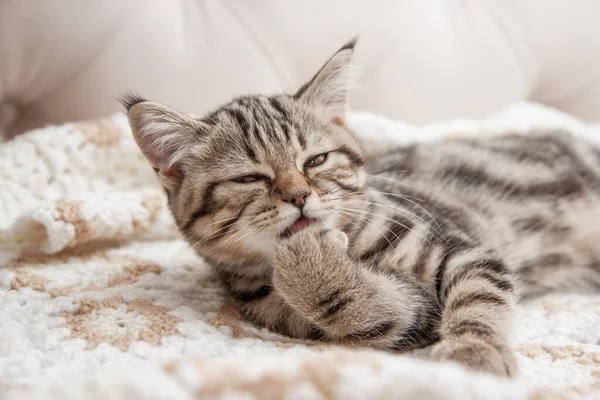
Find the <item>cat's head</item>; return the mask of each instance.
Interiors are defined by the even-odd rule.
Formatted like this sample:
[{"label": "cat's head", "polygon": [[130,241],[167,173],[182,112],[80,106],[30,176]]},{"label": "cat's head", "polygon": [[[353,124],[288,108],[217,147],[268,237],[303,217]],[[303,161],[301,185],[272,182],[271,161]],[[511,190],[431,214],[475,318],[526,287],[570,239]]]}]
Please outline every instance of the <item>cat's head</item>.
[{"label": "cat's head", "polygon": [[271,96],[254,95],[237,98],[200,119],[194,119],[163,105],[134,96],[127,96],[123,99],[136,142],[154,169],[169,198],[169,206],[180,229],[197,253],[221,261],[242,262],[250,258],[260,259],[270,254],[281,239],[308,225],[315,224],[330,228],[341,226],[349,216],[347,209],[356,203],[365,183],[362,149],[356,138],[345,126],[351,56],[356,40],[352,40],[336,52],[314,76],[293,95],[282,94]]}]

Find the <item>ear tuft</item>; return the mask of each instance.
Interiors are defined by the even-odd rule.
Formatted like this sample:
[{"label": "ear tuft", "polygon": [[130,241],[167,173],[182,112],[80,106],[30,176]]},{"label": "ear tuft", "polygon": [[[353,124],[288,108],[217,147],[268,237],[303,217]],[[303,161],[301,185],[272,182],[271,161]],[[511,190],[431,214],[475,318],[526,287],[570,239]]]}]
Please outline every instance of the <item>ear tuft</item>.
[{"label": "ear tuft", "polygon": [[119,102],[124,106],[128,113],[132,107],[137,104],[144,102],[148,101],[147,100],[143,98],[138,94],[134,92],[129,92],[119,97]]},{"label": "ear tuft", "polygon": [[345,116],[348,102],[348,94],[351,83],[351,61],[355,46],[358,40],[357,35],[341,47],[323,66],[310,81],[303,85],[300,89],[294,96],[295,99],[305,102],[324,111],[325,115],[333,121],[337,116],[339,118],[334,121],[343,121]]},{"label": "ear tuft", "polygon": [[344,50],[349,50],[353,51],[357,43],[359,38],[358,35],[356,35],[345,44],[338,50],[338,52]]}]

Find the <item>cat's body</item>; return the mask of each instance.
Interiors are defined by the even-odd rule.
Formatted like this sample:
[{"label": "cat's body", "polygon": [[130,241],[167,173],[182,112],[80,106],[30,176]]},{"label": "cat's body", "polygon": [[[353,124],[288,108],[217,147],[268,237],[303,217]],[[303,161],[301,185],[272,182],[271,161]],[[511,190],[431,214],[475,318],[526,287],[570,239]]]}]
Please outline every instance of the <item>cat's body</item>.
[{"label": "cat's body", "polygon": [[[600,228],[600,151],[590,143],[560,130],[480,139],[459,139],[416,145],[379,156],[370,168],[376,172],[368,185],[378,192],[390,192],[396,195],[375,195],[401,208],[406,213],[417,214],[420,225],[429,224],[427,240],[421,239],[422,246],[427,250],[430,242],[445,248],[443,237],[451,239],[455,230],[480,246],[495,251],[514,276],[518,297],[529,297],[553,291],[584,290],[600,290]],[[422,273],[417,270],[411,271],[412,276],[425,281],[433,278],[431,269],[418,263]],[[435,264],[435,256],[427,262]]]},{"label": "cat's body", "polygon": [[331,340],[388,350],[403,351],[432,344],[432,358],[457,361],[471,367],[505,376],[516,368],[510,342],[512,308],[518,297],[544,293],[552,289],[600,288],[600,229],[595,229],[600,221],[600,153],[583,141],[559,133],[421,144],[380,155],[366,167],[360,144],[344,124],[348,65],[354,43],[347,44],[294,96],[247,96],[233,101],[198,121],[163,106],[134,97],[126,99],[130,121],[138,144],[155,169],[168,195],[170,208],[180,229],[200,256],[205,257],[222,279],[241,311],[255,323],[294,337]]}]

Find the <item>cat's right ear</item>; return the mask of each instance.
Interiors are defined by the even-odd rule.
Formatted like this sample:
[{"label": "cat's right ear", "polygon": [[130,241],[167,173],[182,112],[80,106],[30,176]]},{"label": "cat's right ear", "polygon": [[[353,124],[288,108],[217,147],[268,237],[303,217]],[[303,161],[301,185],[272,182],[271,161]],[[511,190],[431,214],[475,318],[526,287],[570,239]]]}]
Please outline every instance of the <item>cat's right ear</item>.
[{"label": "cat's right ear", "polygon": [[122,105],[126,108],[130,125],[136,142],[143,154],[157,173],[162,184],[169,189],[173,189],[183,181],[184,174],[182,162],[187,152],[192,150],[194,146],[201,144],[202,137],[206,136],[210,127],[206,124],[161,104],[146,100],[136,95],[125,95],[120,100]]},{"label": "cat's right ear", "polygon": [[351,61],[354,50],[358,37],[354,37],[337,51],[322,67],[311,80],[301,87],[299,91],[294,95],[295,99],[302,101],[322,111],[326,117],[336,124],[341,125],[344,123],[348,102],[348,93],[349,89],[352,84],[352,74],[350,73]]}]

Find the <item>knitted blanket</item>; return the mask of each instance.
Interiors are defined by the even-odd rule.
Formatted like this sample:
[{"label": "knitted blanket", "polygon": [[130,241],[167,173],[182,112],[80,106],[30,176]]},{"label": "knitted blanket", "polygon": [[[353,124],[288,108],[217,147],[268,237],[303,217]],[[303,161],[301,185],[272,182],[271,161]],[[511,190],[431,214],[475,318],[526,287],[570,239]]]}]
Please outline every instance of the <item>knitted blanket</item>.
[{"label": "knitted blanket", "polygon": [[[453,364],[432,363],[415,357],[339,347],[287,338],[251,325],[236,312],[203,262],[180,240],[153,172],[136,148],[125,116],[120,113],[105,119],[46,128],[24,134],[0,146],[0,399],[371,399],[501,399],[600,398],[600,295],[552,295],[518,306],[515,340],[521,375],[513,382],[471,372]],[[367,114],[352,114],[348,122],[364,140],[371,156],[393,144],[424,140],[438,140],[446,136],[524,132],[532,128],[566,128],[577,134],[600,137],[600,130],[540,105],[523,103],[483,121],[456,121],[419,128]]]}]

